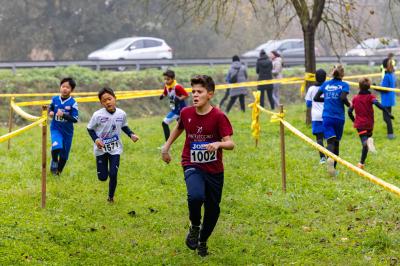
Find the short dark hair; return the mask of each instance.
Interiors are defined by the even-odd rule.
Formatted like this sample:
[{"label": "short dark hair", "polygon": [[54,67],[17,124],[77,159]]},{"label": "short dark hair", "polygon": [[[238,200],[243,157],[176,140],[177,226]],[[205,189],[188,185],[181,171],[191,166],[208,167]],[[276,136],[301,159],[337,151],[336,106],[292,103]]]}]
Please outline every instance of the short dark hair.
[{"label": "short dark hair", "polygon": [[261,49],[260,52],[260,56],[266,55],[266,53],[264,49]]},{"label": "short dark hair", "polygon": [[167,70],[163,73],[163,76],[166,76],[172,79],[175,79],[175,72],[172,70],[169,69]]},{"label": "short dark hair", "polygon": [[71,87],[72,91],[75,89],[76,85],[76,83],[74,79],[70,77],[65,77],[67,78],[63,78],[60,82],[60,87],[63,83],[68,82]]},{"label": "short dark hair", "polygon": [[105,94],[107,94],[105,93],[112,95],[115,99],[116,97],[114,91],[110,88],[109,87],[105,87],[101,89],[98,93],[98,97],[101,102],[101,97]]},{"label": "short dark hair", "polygon": [[233,63],[234,62],[237,61],[240,61],[240,59],[238,55],[234,55],[232,58]]},{"label": "short dark hair", "polygon": [[366,90],[370,89],[371,83],[371,82],[370,78],[366,77],[363,77],[359,79],[359,88],[362,90]]},{"label": "short dark hair", "polygon": [[215,90],[215,83],[211,77],[206,75],[195,75],[191,80],[191,86],[198,84],[199,84],[206,88],[208,92],[214,92]]}]

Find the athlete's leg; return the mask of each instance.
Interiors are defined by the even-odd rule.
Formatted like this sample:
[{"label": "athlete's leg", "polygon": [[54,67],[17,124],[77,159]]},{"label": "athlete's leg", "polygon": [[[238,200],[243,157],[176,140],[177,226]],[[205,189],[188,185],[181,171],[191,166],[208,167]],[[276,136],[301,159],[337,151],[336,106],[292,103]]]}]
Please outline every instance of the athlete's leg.
[{"label": "athlete's leg", "polygon": [[60,157],[58,167],[58,172],[60,173],[62,172],[69,157],[69,155],[72,143],[72,136],[65,136],[64,134],[63,139],[63,148],[60,153]]},{"label": "athlete's leg", "polygon": [[200,233],[199,242],[206,242],[211,234],[218,220],[220,212],[220,209],[219,205],[221,201],[223,185],[224,181],[224,172],[219,174],[215,174],[213,175],[207,174],[205,180],[205,190],[206,196],[204,206],[204,213],[203,224]]},{"label": "athlete's leg", "polygon": [[115,192],[117,184],[117,178],[120,161],[120,155],[110,155],[109,158],[109,175],[110,179],[109,184],[109,198],[112,199],[113,199]]},{"label": "athlete's leg", "polygon": [[[317,133],[315,134],[317,143],[321,146],[324,147],[324,140],[323,142],[324,137],[322,136],[324,136],[322,132],[321,133]],[[319,152],[321,160],[323,158],[325,158],[325,155],[321,152]]]},{"label": "athlete's leg", "polygon": [[187,167],[184,171],[185,180],[187,189],[187,196],[189,212],[189,218],[192,225],[197,226],[201,225],[201,207],[204,202],[205,198],[205,187],[204,174],[201,170],[191,167]]},{"label": "athlete's leg", "polygon": [[105,153],[105,154],[97,156],[96,157],[96,162],[98,179],[101,181],[106,181],[108,177],[109,172],[108,169],[109,154],[107,153]]}]

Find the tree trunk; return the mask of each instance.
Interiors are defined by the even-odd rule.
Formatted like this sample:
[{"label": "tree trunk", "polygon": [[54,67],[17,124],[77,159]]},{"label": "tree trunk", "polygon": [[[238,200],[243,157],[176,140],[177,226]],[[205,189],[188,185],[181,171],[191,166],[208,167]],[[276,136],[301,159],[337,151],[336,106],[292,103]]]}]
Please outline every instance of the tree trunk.
[{"label": "tree trunk", "polygon": [[[310,73],[315,73],[316,69],[315,46],[315,29],[316,28],[311,25],[306,26],[308,27],[303,27],[304,44],[305,54],[305,72]],[[310,125],[311,123],[311,108],[307,108],[306,117],[306,125]],[[306,90],[307,91],[309,86],[313,83],[307,81]]]}]

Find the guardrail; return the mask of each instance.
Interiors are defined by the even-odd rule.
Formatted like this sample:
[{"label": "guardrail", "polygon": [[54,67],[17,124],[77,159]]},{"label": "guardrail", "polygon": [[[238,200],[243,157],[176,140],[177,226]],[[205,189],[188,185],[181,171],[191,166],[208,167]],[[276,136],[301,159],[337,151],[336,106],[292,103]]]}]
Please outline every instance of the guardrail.
[{"label": "guardrail", "polygon": [[[108,69],[123,70],[132,68],[138,70],[145,68],[160,68],[172,66],[208,65],[210,66],[217,65],[227,65],[231,63],[231,58],[212,58],[208,59],[180,59],[144,60],[92,60],[70,61],[36,61],[14,62],[0,62],[0,69],[11,69],[15,73],[17,68],[41,68],[64,67],[74,65],[91,68],[97,70]],[[336,57],[330,56],[328,57],[320,57],[316,58],[317,63],[337,63],[339,62],[343,64],[364,64],[371,65],[380,64],[385,56],[375,56],[357,57],[353,56],[345,57]],[[284,62],[285,66],[293,66],[304,65],[305,61],[304,57],[285,57]],[[252,68],[256,65],[257,58],[243,58],[240,60]]]}]

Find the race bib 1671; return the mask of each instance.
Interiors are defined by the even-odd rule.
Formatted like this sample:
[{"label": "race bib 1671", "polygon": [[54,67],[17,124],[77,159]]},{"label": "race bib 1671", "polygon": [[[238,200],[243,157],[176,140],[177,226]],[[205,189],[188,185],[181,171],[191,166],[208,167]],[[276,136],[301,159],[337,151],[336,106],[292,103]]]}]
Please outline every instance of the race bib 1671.
[{"label": "race bib 1671", "polygon": [[119,145],[119,140],[118,136],[114,136],[110,138],[103,139],[103,145],[104,143],[103,151],[106,152],[110,152],[118,148],[119,148],[120,144]]}]

